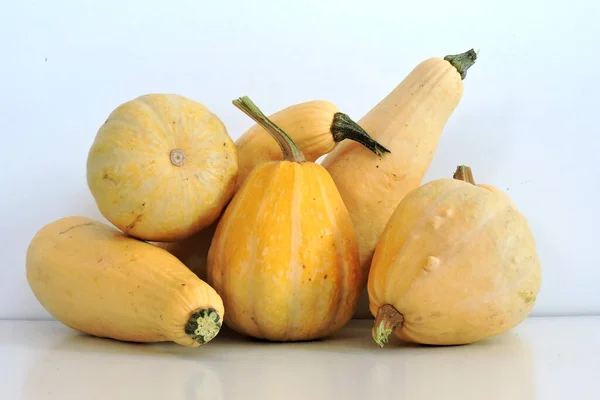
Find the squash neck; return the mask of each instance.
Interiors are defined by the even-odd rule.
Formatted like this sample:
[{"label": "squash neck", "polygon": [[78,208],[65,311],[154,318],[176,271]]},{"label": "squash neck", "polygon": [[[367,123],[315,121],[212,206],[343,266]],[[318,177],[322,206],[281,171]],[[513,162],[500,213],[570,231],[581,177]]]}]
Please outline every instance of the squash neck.
[{"label": "squash neck", "polygon": [[457,71],[460,75],[462,80],[464,80],[467,74],[468,69],[474,64],[477,58],[477,53],[472,48],[466,52],[460,54],[452,55],[447,55],[444,60],[448,61],[451,65],[455,67]]},{"label": "squash neck", "polygon": [[199,309],[192,313],[185,327],[185,333],[195,341],[201,345],[205,344],[214,338],[220,331],[222,324],[220,314],[213,308],[205,308],[203,309]]},{"label": "squash neck", "polygon": [[279,127],[268,118],[246,95],[237,99],[233,100],[233,104],[257,123],[271,135],[278,143],[282,151],[284,160],[301,163],[305,161],[305,158],[302,152],[290,137]]},{"label": "squash neck", "polygon": [[361,144],[377,155],[382,156],[386,153],[390,153],[390,151],[375,140],[359,125],[355,122],[346,114],[341,112],[334,113],[334,118],[330,130],[336,143],[346,139],[355,141]]},{"label": "squash neck", "polygon": [[460,180],[467,182],[471,184],[475,185],[475,183],[471,168],[465,165],[462,165],[458,166],[454,174],[453,175],[453,179]]}]

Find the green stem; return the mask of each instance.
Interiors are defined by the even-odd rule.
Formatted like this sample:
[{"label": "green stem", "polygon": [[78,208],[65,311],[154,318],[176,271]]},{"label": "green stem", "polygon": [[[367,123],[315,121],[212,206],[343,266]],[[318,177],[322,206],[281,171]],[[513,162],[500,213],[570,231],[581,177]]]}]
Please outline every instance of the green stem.
[{"label": "green stem", "polygon": [[204,309],[200,309],[192,313],[185,327],[185,333],[195,341],[202,345],[213,339],[220,331],[222,324],[221,318],[217,311],[213,308],[206,308]]},{"label": "green stem", "polygon": [[476,184],[475,183],[471,168],[465,165],[459,165],[453,175],[453,179],[461,180],[472,184]]},{"label": "green stem", "polygon": [[477,58],[477,52],[471,49],[464,53],[453,55],[447,55],[444,59],[454,66],[459,73],[463,81],[467,74],[467,70],[474,64]]},{"label": "green stem", "polygon": [[402,325],[404,321],[403,315],[398,312],[396,308],[389,304],[379,307],[372,332],[373,340],[382,348],[388,341],[389,337],[393,331]]},{"label": "green stem", "polygon": [[277,142],[281,148],[285,160],[295,162],[304,162],[305,160],[304,155],[291,138],[280,128],[269,119],[246,95],[237,99],[232,102],[236,107],[242,111],[256,122],[270,134]]},{"label": "green stem", "polygon": [[334,116],[333,122],[331,126],[331,132],[336,143],[346,139],[355,141],[361,144],[379,156],[382,156],[386,153],[390,153],[390,151],[375,140],[361,127],[346,114],[338,111]]}]

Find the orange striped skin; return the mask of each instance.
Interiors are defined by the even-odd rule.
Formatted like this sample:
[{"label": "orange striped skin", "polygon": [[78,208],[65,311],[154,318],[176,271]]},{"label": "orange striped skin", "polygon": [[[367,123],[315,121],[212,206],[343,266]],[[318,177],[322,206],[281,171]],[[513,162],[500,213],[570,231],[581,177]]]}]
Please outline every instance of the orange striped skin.
[{"label": "orange striped skin", "polygon": [[351,318],[357,306],[360,292],[366,284],[366,271],[360,269],[357,243],[350,217],[330,176],[322,166],[311,162],[274,161],[263,164],[253,170],[226,209],[217,227],[208,255],[208,281],[222,297],[227,311],[225,323],[242,334],[274,341],[310,340],[325,337],[342,328]]}]

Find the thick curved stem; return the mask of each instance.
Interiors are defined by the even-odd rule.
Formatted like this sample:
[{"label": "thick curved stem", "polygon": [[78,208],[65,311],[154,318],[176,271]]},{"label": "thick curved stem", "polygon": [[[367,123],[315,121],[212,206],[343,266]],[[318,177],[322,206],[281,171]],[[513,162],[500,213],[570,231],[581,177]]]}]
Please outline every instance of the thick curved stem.
[{"label": "thick curved stem", "polygon": [[281,148],[284,158],[284,160],[296,162],[304,162],[305,158],[302,152],[288,135],[268,118],[246,95],[237,99],[232,102],[236,107],[242,111],[256,122],[272,136],[277,142]]},{"label": "thick curved stem", "polygon": [[454,66],[460,75],[462,80],[464,80],[467,74],[467,70],[474,64],[477,58],[477,52],[471,49],[464,53],[453,55],[447,55],[444,59]]},{"label": "thick curved stem", "polygon": [[460,180],[473,184],[475,184],[471,168],[467,166],[463,165],[459,165],[453,175],[454,180],[455,179]]},{"label": "thick curved stem", "polygon": [[390,151],[375,140],[361,127],[346,114],[338,111],[334,116],[333,122],[331,126],[331,132],[336,143],[346,139],[355,141],[361,144],[379,156],[382,156],[386,153],[390,153]]},{"label": "thick curved stem", "polygon": [[377,315],[372,332],[373,340],[382,348],[388,341],[389,337],[395,329],[401,326],[404,321],[404,317],[397,311],[395,307],[389,304],[381,306],[378,310]]},{"label": "thick curved stem", "polygon": [[221,318],[218,312],[213,308],[206,308],[195,311],[190,317],[185,327],[185,333],[198,343],[202,345],[213,339],[220,331],[222,324]]}]

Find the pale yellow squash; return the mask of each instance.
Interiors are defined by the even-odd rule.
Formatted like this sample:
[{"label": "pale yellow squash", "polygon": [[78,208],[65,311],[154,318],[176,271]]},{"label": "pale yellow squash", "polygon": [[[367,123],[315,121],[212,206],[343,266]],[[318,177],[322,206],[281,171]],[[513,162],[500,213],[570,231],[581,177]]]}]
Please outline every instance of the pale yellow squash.
[{"label": "pale yellow squash", "polygon": [[99,130],[89,152],[87,163],[87,180],[89,188],[103,216],[128,235],[148,241],[174,241],[190,236],[215,221],[233,194],[238,170],[237,150],[220,119],[203,105],[193,100],[174,94],[150,94],[136,98],[121,105],[114,110]]},{"label": "pale yellow squash", "polygon": [[537,253],[533,234],[526,219],[506,194],[491,185],[475,185],[469,167],[460,166],[452,179],[441,179],[429,182],[408,194],[400,203],[390,219],[376,248],[369,275],[368,288],[371,312],[376,318],[372,336],[379,345],[385,344],[392,332],[402,340],[424,344],[443,345],[466,344],[505,332],[522,322],[532,310],[541,287],[541,265]]},{"label": "pale yellow squash", "polygon": [[222,300],[210,286],[198,278],[173,256],[166,251],[150,244],[128,236],[110,226],[86,217],[75,216],[60,219],[46,225],[35,234],[28,248],[26,258],[26,272],[27,280],[37,300],[54,318],[73,329],[95,336],[135,342],[151,342],[172,341],[184,346],[196,347],[213,339],[220,330],[224,313]]},{"label": "pale yellow squash", "polygon": [[325,337],[337,331],[351,319],[357,304],[360,291],[366,284],[366,272],[360,269],[355,234],[347,211],[329,174],[318,164],[304,160],[302,153],[290,138],[267,118],[247,97],[236,100],[234,104],[263,126],[280,144],[284,160],[264,163],[254,168],[226,209],[219,222],[208,255],[208,281],[222,297],[227,311],[225,323],[237,331],[246,335],[276,341],[308,340]]},{"label": "pale yellow squash", "polygon": [[[475,62],[476,54],[471,50],[463,54],[425,60],[415,67],[405,79],[363,117],[357,122],[373,139],[390,150],[391,154],[380,157],[354,142],[344,141],[325,157],[322,164],[331,175],[351,216],[357,235],[361,265],[365,268],[369,267],[375,247],[391,214],[405,195],[420,185],[433,158],[445,125],[463,96],[463,80],[469,67]],[[356,316],[365,318],[368,314],[366,292]]]},{"label": "pale yellow squash", "polygon": [[[273,114],[268,117],[272,122],[286,132],[303,153],[305,160],[314,162],[322,156],[330,152],[342,141],[348,139],[359,143],[373,153],[379,155],[383,155],[389,151],[371,138],[367,133],[346,114],[341,112],[336,105],[328,101],[318,100],[296,104],[285,108]],[[283,152],[277,143],[261,124],[257,123],[250,128],[236,141],[239,157],[239,175],[236,187],[239,188],[253,168],[265,162],[283,160]]]}]

